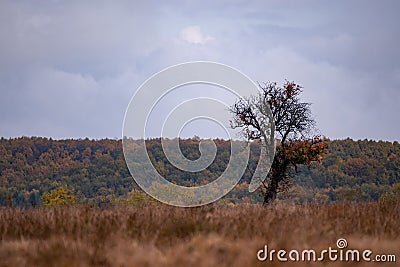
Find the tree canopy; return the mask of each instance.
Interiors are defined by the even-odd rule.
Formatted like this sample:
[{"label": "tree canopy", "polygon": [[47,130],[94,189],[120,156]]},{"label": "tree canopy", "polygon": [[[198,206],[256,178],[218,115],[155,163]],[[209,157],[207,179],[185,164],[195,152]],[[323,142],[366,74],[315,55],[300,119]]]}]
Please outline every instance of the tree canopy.
[{"label": "tree canopy", "polygon": [[[313,129],[315,123],[311,116],[310,104],[301,101],[299,96],[302,91],[302,87],[296,83],[286,81],[281,88],[277,83],[270,83],[258,84],[261,90],[258,95],[247,98],[240,98],[230,109],[233,114],[234,119],[231,124],[233,128],[242,128],[243,135],[249,140],[261,140],[264,147],[272,163],[271,167],[266,177],[254,177],[261,181],[265,204],[272,203],[276,198],[278,192],[282,190],[286,190],[290,183],[291,175],[291,168],[297,169],[298,165],[305,165],[309,166],[313,162],[321,162],[327,147],[327,145],[321,137],[312,135]],[[275,154],[271,151],[277,139],[279,143],[276,147]]]}]

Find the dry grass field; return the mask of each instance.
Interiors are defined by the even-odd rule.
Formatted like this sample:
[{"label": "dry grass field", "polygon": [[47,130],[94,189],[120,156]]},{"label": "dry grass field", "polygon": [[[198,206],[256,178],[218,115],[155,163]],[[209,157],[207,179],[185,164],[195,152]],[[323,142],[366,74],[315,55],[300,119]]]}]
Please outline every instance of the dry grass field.
[{"label": "dry grass field", "polygon": [[[340,203],[328,205],[309,204],[305,205],[277,204],[270,207],[240,205],[232,207],[208,206],[196,208],[176,208],[158,205],[146,207],[119,206],[102,209],[82,206],[74,207],[62,207],[25,210],[5,208],[0,209],[0,266],[231,266],[400,266],[400,204],[364,203]],[[319,252],[329,247],[336,248],[336,241],[340,238],[346,238],[349,249],[370,249],[375,254],[395,254],[397,263],[357,262],[302,262],[281,263],[276,260],[260,262],[257,258],[257,252],[266,245],[271,249],[282,249],[291,250],[314,249]]]}]

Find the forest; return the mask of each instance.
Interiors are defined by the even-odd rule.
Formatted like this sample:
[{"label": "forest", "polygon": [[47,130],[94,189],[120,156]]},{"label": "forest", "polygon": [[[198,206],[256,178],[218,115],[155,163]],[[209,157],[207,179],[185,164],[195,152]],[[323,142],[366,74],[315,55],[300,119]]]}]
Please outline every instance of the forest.
[{"label": "forest", "polygon": [[[61,187],[66,187],[72,192],[78,203],[97,205],[115,204],[141,193],[127,169],[123,153],[121,140],[105,139],[100,140],[78,139],[56,140],[40,137],[21,137],[19,138],[0,138],[0,206],[27,208],[41,206],[44,194]],[[292,183],[288,190],[280,194],[278,201],[284,201],[298,203],[312,202],[325,203],[344,201],[373,201],[390,198],[400,192],[400,144],[395,142],[344,139],[346,140],[326,140],[329,149],[321,164],[314,164],[310,168],[301,166],[293,175]],[[188,173],[180,171],[170,164],[163,153],[160,139],[150,139],[145,142],[151,160],[160,174],[170,181],[182,185],[190,186],[204,184],[215,179],[225,170],[230,158],[230,140],[214,139],[218,149],[215,161],[206,169],[197,173]],[[234,190],[233,190],[218,203],[256,203],[263,200],[257,192],[250,194],[247,189],[259,155],[259,145],[254,141],[251,145],[251,155],[247,170]],[[198,146],[200,138],[180,139],[180,146],[183,154],[192,161],[200,156]]]}]

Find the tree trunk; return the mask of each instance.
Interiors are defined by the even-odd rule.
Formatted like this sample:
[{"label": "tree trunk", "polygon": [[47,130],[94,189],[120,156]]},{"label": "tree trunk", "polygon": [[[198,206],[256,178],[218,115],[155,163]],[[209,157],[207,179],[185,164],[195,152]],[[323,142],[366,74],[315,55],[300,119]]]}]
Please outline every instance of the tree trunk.
[{"label": "tree trunk", "polygon": [[274,179],[272,179],[264,196],[263,206],[264,205],[268,205],[272,204],[275,200],[277,195],[278,186],[278,182]]}]

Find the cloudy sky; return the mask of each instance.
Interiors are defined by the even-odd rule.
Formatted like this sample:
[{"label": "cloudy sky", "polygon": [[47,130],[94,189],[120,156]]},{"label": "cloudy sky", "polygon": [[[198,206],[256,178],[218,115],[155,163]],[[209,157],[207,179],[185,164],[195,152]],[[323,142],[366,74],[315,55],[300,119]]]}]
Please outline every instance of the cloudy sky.
[{"label": "cloudy sky", "polygon": [[0,137],[45,136],[56,138],[88,138],[120,137],[125,110],[136,89],[151,75],[171,65],[194,60],[216,61],[237,68],[255,81],[276,81],[281,83],[286,79],[295,81],[304,87],[303,100],[313,103],[312,108],[320,133],[334,139],[339,138],[399,140],[400,128],[399,118],[400,110],[400,21],[399,16],[400,2],[393,1],[179,1],[12,1],[2,0],[0,6]]}]

